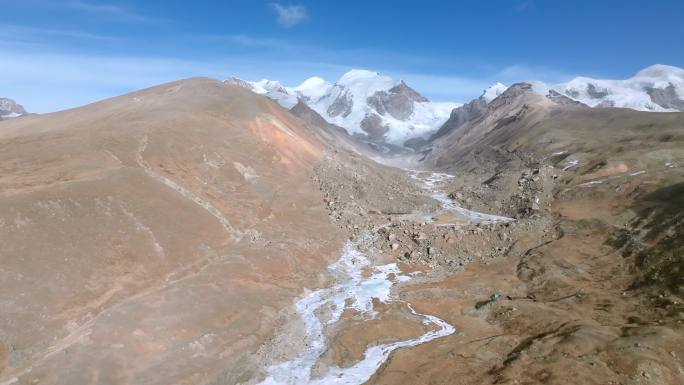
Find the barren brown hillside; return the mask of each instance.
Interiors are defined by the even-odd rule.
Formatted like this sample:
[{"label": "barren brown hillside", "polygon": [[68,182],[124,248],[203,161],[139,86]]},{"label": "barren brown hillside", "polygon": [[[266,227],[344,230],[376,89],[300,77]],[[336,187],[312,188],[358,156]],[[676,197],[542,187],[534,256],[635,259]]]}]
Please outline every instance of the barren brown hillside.
[{"label": "barren brown hillside", "polygon": [[234,384],[252,367],[245,360],[261,342],[271,337],[278,317],[288,317],[288,306],[304,287],[316,286],[318,273],[336,256],[342,238],[329,223],[318,186],[311,181],[313,165],[320,160],[324,145],[313,133],[267,98],[210,79],[196,78],[167,84],[73,110],[3,122],[0,128],[0,284],[2,307],[0,318],[0,383],[50,383],[73,384],[99,383],[196,384],[217,377]]}]

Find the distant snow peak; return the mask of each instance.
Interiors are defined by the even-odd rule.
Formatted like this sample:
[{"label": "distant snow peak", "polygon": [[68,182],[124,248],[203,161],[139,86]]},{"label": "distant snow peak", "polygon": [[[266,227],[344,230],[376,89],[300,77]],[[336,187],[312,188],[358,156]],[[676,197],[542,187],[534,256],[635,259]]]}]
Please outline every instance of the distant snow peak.
[{"label": "distant snow peak", "polygon": [[[402,81],[373,71],[354,69],[342,75],[334,84],[319,77],[311,77],[295,87],[288,87],[276,81],[266,79],[255,82],[234,78],[227,79],[226,83],[242,86],[273,99],[289,110],[301,101],[329,123],[342,127],[350,134],[363,136],[375,142],[384,142],[404,146],[410,140],[419,140],[434,134],[446,123],[453,125],[479,113],[509,88],[505,85],[497,82],[486,88],[481,96],[453,113],[454,109],[463,105],[449,102],[441,103],[431,102]],[[551,86],[539,81],[526,82],[533,91],[548,98],[558,104],[595,107],[619,107],[645,111],[684,111],[684,69],[665,65],[653,65],[637,73],[634,77],[624,80],[607,80],[578,77],[566,83]]]},{"label": "distant snow peak", "polygon": [[279,81],[264,79],[255,82],[243,80],[235,77],[231,77],[224,83],[241,86],[249,89],[258,94],[264,95],[276,101],[288,110],[298,103],[298,99],[293,89],[283,86]]},{"label": "distant snow peak", "polygon": [[629,79],[621,80],[607,80],[584,77],[577,77],[568,82],[551,87],[551,88],[564,95],[592,107],[616,107],[629,108],[637,110],[662,112],[669,111],[684,111],[684,70],[677,67],[657,64],[646,68]]},{"label": "distant snow peak", "polygon": [[497,82],[485,89],[481,97],[488,103],[503,93],[508,87],[503,84],[499,82]]},{"label": "distant snow peak", "polygon": [[333,85],[325,80],[319,77],[312,77],[307,79],[294,89],[295,93],[299,95],[306,101],[313,100],[317,100],[324,96],[330,89]]},{"label": "distant snow peak", "polygon": [[236,77],[231,77],[224,81],[224,83],[232,85],[240,86],[249,89],[253,89],[253,88],[250,82],[244,80]]},{"label": "distant snow peak", "polygon": [[0,120],[7,120],[28,114],[24,107],[13,100],[8,98],[0,98]]},{"label": "distant snow peak", "polygon": [[648,67],[638,72],[634,77],[641,78],[666,78],[673,77],[681,79],[684,75],[684,69],[678,67],[667,65],[660,64],[656,64]]},{"label": "distant snow peak", "polygon": [[228,79],[226,83],[244,86],[257,93],[265,95],[276,101],[284,107],[290,109],[301,100],[330,123],[344,128],[351,134],[363,135],[374,141],[383,141],[400,145],[411,138],[426,137],[435,131],[448,119],[452,109],[460,105],[455,103],[438,103],[432,102],[411,88],[404,82],[376,72],[360,69],[353,69],[340,77],[334,84],[319,77],[309,78],[296,87],[287,87],[276,81],[264,80],[257,82],[250,82],[234,78]]},{"label": "distant snow peak", "polygon": [[379,82],[383,82],[387,84],[393,84],[397,82],[388,76],[384,76],[377,72],[361,69],[353,69],[341,76],[342,77],[338,80],[337,84],[348,85],[348,86],[354,84],[369,85],[373,84],[377,86]]}]

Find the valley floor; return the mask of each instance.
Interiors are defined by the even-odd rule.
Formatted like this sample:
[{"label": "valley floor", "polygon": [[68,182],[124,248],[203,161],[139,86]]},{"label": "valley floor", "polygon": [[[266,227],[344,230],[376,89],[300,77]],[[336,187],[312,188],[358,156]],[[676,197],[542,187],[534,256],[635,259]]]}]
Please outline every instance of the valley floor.
[{"label": "valley floor", "polygon": [[[338,154],[321,163],[316,173],[333,220],[376,266],[397,262],[401,272],[383,277],[389,281],[386,301],[372,300],[372,313],[359,307],[358,299],[347,297],[340,320],[323,329],[329,345],[321,346],[305,377],[270,377],[266,383],[421,384],[568,384],[684,384],[682,314],[678,297],[662,287],[638,285],[634,259],[626,252],[624,228],[634,232],[640,227],[623,207],[635,199],[611,192],[617,188],[653,183],[651,170],[643,173],[616,173],[608,193],[591,190],[592,184],[562,185],[575,171],[549,161],[509,169],[501,179],[511,178],[516,182],[489,188],[487,199],[481,199],[485,175],[459,173],[453,178],[441,173],[407,171],[395,168],[383,169],[381,173],[359,156]],[[368,365],[376,347],[397,346]],[[671,167],[665,171],[668,177],[681,178],[681,170]],[[428,315],[446,323],[425,322],[417,314]],[[371,281],[375,276],[371,268],[362,276]],[[440,334],[434,338],[420,340],[427,332]],[[447,324],[455,327],[454,333],[443,333]],[[478,210],[503,216],[480,215]],[[476,211],[465,210],[461,206],[473,207]],[[329,316],[316,312],[322,320]]]}]

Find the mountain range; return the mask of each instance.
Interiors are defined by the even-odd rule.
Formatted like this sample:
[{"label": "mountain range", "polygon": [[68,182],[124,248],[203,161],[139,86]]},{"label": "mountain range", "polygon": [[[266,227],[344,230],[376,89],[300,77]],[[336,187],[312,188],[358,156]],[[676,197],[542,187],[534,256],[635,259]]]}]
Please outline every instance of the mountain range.
[{"label": "mountain range", "polygon": [[[498,82],[485,89],[480,97],[465,104],[453,102],[432,102],[404,82],[376,72],[355,69],[348,72],[333,84],[319,77],[313,77],[294,87],[285,86],[278,81],[272,80],[249,81],[233,77],[229,78],[226,83],[242,86],[277,101],[283,107],[291,109],[300,101],[306,104],[328,122],[343,128],[350,134],[362,137],[373,142],[412,147],[417,139],[423,140],[444,130],[444,125],[453,125],[454,122],[483,108],[506,90],[507,86]],[[537,81],[530,81],[533,91],[550,98],[561,98],[566,102],[575,102],[591,107],[614,107],[659,112],[684,111],[684,70],[678,67],[663,65],[653,65],[624,80],[612,80],[577,77],[566,83],[550,85]]]},{"label": "mountain range", "polygon": [[350,134],[362,136],[374,141],[400,145],[411,138],[427,136],[447,120],[452,110],[461,104],[450,102],[432,102],[407,85],[404,81],[395,79],[375,72],[363,70],[350,70],[333,84],[319,77],[312,77],[295,87],[285,87],[279,81],[265,80],[251,82],[231,77],[225,82],[246,87],[257,93],[265,95],[276,101],[282,106],[289,109],[295,106],[300,99],[328,122],[346,129]]},{"label": "mountain range", "polygon": [[[545,87],[537,83],[494,84],[469,104],[449,106],[412,151],[384,156],[380,142],[400,137],[417,115],[439,109],[403,82],[367,71],[352,71],[333,85],[316,78],[292,89],[272,82],[188,78],[52,114],[35,114],[0,122],[0,315],[0,384],[127,384],[131,385],[200,384],[576,384],[682,384],[684,276],[684,113],[663,113],[622,108],[591,108],[567,87]],[[584,81],[610,96],[623,92],[680,95],[675,77],[666,81]],[[370,126],[338,126],[376,114],[383,123],[400,122],[374,137]],[[673,71],[665,67],[667,75],[648,72],[637,79],[669,78]]]},{"label": "mountain range", "polygon": [[672,66],[662,65],[654,65],[644,69],[632,77],[624,80],[614,80],[594,79],[586,77],[577,77],[568,82],[551,87],[554,90],[591,107],[611,107],[628,108],[641,111],[665,112],[684,111],[684,69]]}]

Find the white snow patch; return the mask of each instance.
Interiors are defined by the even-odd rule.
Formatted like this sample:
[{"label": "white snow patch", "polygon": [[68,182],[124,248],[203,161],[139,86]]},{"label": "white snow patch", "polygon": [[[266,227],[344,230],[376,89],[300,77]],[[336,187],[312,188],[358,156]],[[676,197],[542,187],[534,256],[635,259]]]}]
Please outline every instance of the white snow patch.
[{"label": "white snow patch", "polygon": [[234,160],[233,164],[235,168],[243,177],[245,181],[250,182],[254,180],[259,178],[259,176],[253,168],[249,166],[245,166],[239,162],[235,161]]},{"label": "white snow patch", "polygon": [[595,180],[597,181],[592,181],[580,184],[579,184],[576,186],[583,187],[588,187],[599,184],[603,183],[603,180]]},{"label": "white snow patch", "polygon": [[[490,214],[482,213],[466,209],[457,205],[447,194],[438,189],[438,184],[450,179],[455,178],[455,176],[445,173],[431,172],[425,177],[421,175],[425,172],[413,170],[409,170],[409,174],[412,178],[421,182],[424,188],[430,192],[430,197],[438,201],[441,205],[444,211],[455,213],[464,217],[471,221],[485,224],[489,223],[506,222],[513,221],[512,218]],[[431,222],[434,215],[430,215]]]},{"label": "white snow patch", "polygon": [[579,164],[579,160],[575,159],[570,159],[572,160],[569,160],[565,167],[561,170],[566,171],[570,169],[578,165]]}]

